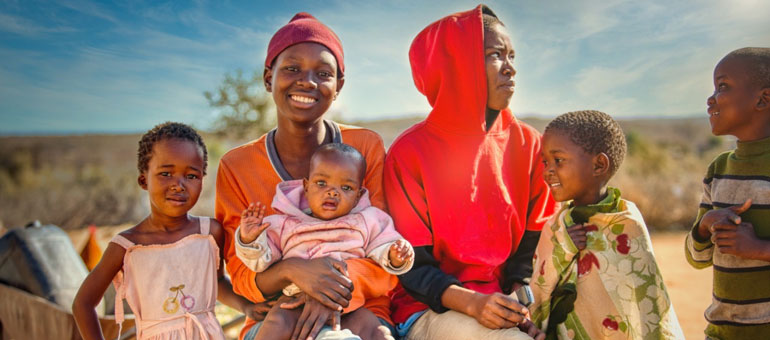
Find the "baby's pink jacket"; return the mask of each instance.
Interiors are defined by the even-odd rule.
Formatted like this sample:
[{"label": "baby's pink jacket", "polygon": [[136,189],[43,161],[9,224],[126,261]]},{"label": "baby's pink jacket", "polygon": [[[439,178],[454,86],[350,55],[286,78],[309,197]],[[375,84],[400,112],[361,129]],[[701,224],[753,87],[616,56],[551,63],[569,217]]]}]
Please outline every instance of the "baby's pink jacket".
[{"label": "baby's pink jacket", "polygon": [[250,244],[243,244],[240,240],[239,229],[236,233],[236,252],[246,265],[257,272],[263,271],[273,263],[278,262],[281,258],[296,257],[307,259],[323,257],[330,257],[340,260],[369,257],[373,259],[391,273],[400,274],[411,269],[413,259],[400,268],[392,268],[389,263],[387,253],[390,244],[403,238],[395,229],[391,217],[383,211],[371,205],[368,192],[364,192],[356,205],[349,214],[330,220],[321,220],[309,215],[309,206],[304,194],[302,180],[294,180],[278,183],[271,207],[281,214],[266,216],[262,222],[269,222],[271,226]]}]

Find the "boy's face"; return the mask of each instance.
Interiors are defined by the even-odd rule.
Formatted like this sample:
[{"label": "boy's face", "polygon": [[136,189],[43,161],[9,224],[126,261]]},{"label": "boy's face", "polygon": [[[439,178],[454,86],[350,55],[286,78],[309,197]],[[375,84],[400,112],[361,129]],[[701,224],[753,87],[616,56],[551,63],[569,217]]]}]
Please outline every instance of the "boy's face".
[{"label": "boy's face", "polygon": [[602,175],[596,173],[596,165],[597,157],[586,152],[580,147],[572,142],[567,135],[558,131],[547,131],[542,138],[542,154],[545,167],[544,178],[548,185],[555,200],[561,202],[572,200],[576,206],[595,204],[603,185]]},{"label": "boy's face", "polygon": [[509,106],[514,90],[515,83],[513,79],[516,73],[513,64],[514,52],[512,43],[508,34],[503,26],[499,24],[494,24],[489,28],[484,30],[484,43],[485,65],[487,84],[487,108],[495,110],[503,110]]},{"label": "boy's face", "polygon": [[347,214],[357,205],[362,192],[360,179],[361,170],[357,164],[346,157],[332,154],[333,155],[322,155],[314,157],[312,162],[309,177],[304,182],[305,194],[314,217],[324,220],[330,220]]},{"label": "boy's face", "polygon": [[148,170],[139,175],[138,181],[141,187],[148,191],[153,214],[159,214],[171,217],[184,216],[196,203],[201,193],[204,163],[202,151],[198,145],[188,140],[176,139],[165,139],[153,144],[152,155],[148,163]]},{"label": "boy's face", "polygon": [[289,47],[280,53],[275,60],[272,68],[265,68],[264,80],[267,91],[272,93],[277,110],[279,119],[287,119],[296,123],[314,123],[328,110],[344,82],[337,74],[337,63],[335,57],[324,45],[307,42],[297,44]]},{"label": "boy's face", "polygon": [[707,100],[709,119],[714,135],[734,135],[740,140],[753,140],[758,138],[751,136],[760,122],[756,121],[754,106],[759,98],[761,89],[751,80],[747,63],[739,57],[726,57],[719,62],[714,71],[714,92]]}]

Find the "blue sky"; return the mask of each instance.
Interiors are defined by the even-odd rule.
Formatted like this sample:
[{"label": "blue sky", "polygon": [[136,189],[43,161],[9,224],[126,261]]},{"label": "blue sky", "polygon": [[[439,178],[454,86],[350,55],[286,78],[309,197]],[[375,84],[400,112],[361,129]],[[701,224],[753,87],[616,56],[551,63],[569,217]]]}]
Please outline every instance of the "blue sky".
[{"label": "blue sky", "polygon": [[[0,0],[0,134],[76,133],[89,132],[140,132],[166,120],[182,121],[206,128],[218,113],[208,106],[202,92],[216,89],[225,73],[241,69],[248,74],[261,67],[269,37],[298,11],[310,12],[337,32],[343,42],[346,58],[346,85],[332,110],[348,120],[385,118],[427,113],[430,108],[412,83],[407,54],[411,39],[426,25],[446,15],[476,6],[476,1],[296,1],[279,5],[277,1],[174,1],[129,1],[116,4],[82,0],[64,1]],[[508,27],[517,51],[517,90],[511,107],[516,114],[552,117],[563,112],[582,109],[598,109],[619,117],[653,117],[705,115],[705,99],[713,90],[710,76],[717,61],[731,50],[747,46],[770,46],[770,0],[711,1],[651,1],[486,1]]]}]

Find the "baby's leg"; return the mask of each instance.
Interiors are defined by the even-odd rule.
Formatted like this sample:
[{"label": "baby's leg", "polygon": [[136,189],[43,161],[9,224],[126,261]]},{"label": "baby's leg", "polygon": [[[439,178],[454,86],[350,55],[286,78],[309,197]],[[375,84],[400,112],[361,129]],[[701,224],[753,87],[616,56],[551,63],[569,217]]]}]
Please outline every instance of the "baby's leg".
[{"label": "baby's leg", "polygon": [[341,329],[349,329],[354,334],[358,335],[363,340],[394,340],[394,337],[388,328],[381,324],[379,320],[372,312],[367,309],[362,307],[350,313],[343,315],[341,322]]},{"label": "baby's leg", "polygon": [[254,340],[262,340],[273,339],[286,340],[290,339],[295,326],[302,312],[302,308],[292,309],[284,309],[279,307],[280,303],[276,303],[268,313],[261,326]]}]

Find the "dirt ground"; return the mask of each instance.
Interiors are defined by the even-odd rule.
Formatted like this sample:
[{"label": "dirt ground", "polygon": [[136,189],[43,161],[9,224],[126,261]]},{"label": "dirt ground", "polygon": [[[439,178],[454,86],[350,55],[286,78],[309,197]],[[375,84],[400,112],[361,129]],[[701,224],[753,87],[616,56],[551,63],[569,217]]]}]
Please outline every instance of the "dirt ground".
[{"label": "dirt ground", "polygon": [[684,242],[686,233],[657,233],[651,235],[655,255],[683,331],[687,340],[698,339],[703,339],[706,322],[703,315],[711,300],[712,272],[710,268],[702,270],[696,270],[687,263],[684,253]]}]

